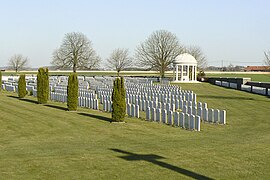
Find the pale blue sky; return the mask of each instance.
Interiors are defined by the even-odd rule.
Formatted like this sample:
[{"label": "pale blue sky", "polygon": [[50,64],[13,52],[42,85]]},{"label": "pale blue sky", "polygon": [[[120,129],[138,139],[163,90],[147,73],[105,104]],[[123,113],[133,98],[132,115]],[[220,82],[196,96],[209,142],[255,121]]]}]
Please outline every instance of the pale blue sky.
[{"label": "pale blue sky", "polygon": [[270,5],[270,0],[184,0],[93,0],[0,0],[0,20],[1,25],[0,42],[0,66],[6,66],[9,58],[17,52],[29,57],[31,67],[36,67],[50,65],[52,53],[55,48],[59,47],[63,38],[65,33],[72,32],[83,32],[92,42],[94,48],[104,61],[115,48],[128,48],[132,56],[135,48],[138,44],[146,39],[153,31],[157,30],[164,29],[176,34],[182,44],[187,45],[196,45],[200,46],[206,55],[210,65],[221,66],[221,60],[224,60],[224,65],[231,63],[234,65],[262,65],[263,57],[263,51],[270,49],[270,13],[269,9]]}]

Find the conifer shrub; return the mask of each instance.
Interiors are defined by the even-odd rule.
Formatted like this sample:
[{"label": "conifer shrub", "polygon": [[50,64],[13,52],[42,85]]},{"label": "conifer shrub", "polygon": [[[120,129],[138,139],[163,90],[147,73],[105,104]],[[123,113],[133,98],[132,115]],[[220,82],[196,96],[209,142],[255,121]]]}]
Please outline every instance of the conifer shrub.
[{"label": "conifer shrub", "polygon": [[27,95],[26,86],[25,75],[20,75],[18,83],[18,96],[19,98],[23,98]]},{"label": "conifer shrub", "polygon": [[122,117],[125,117],[126,113],[126,92],[124,84],[124,79],[125,78],[121,77],[121,107]]},{"label": "conifer shrub", "polygon": [[122,78],[117,77],[114,81],[114,84],[112,98],[113,103],[112,104],[112,121],[119,122],[124,121],[125,116],[126,112],[125,96],[124,79]]},{"label": "conifer shrub", "polygon": [[38,103],[43,104],[47,103],[47,102],[49,98],[49,75],[48,68],[44,69],[45,68],[40,68],[38,69],[37,80],[37,95]]},{"label": "conifer shrub", "polygon": [[69,111],[75,111],[77,110],[78,100],[78,82],[77,73],[71,73],[69,76],[68,80],[67,95],[68,93],[67,102],[67,106]]}]

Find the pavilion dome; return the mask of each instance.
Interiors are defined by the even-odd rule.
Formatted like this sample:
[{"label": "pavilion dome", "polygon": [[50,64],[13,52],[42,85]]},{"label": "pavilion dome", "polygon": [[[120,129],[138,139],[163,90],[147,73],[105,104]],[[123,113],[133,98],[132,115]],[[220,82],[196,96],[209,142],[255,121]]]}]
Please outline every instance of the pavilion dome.
[{"label": "pavilion dome", "polygon": [[183,53],[183,54],[178,55],[173,62],[173,64],[177,64],[188,65],[197,65],[197,61],[196,60],[193,56],[187,53]]}]

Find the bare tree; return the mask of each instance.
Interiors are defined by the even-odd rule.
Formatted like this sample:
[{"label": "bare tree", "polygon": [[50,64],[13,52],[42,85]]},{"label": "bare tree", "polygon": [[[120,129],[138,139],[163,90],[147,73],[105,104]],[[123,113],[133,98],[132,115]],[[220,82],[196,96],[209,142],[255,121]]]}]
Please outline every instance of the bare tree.
[{"label": "bare tree", "polygon": [[180,53],[184,50],[183,49],[180,45],[177,36],[172,33],[165,30],[160,30],[153,32],[147,40],[139,45],[136,50],[136,57],[140,65],[151,68],[151,69],[159,71],[162,78],[164,77],[166,71],[177,55],[182,54]]},{"label": "bare tree", "polygon": [[131,66],[132,64],[132,60],[129,56],[129,54],[128,49],[121,49],[120,48],[113,50],[113,51],[110,56],[107,60],[108,63],[108,67],[117,71],[118,77],[120,72],[126,68]]},{"label": "bare tree", "polygon": [[264,52],[265,57],[264,62],[264,63],[266,66],[270,66],[270,51],[266,51],[268,52]]},{"label": "bare tree", "polygon": [[20,54],[16,54],[10,58],[8,64],[11,68],[17,72],[21,70],[26,67],[28,62],[28,58],[26,57],[22,57],[24,56]]},{"label": "bare tree", "polygon": [[68,68],[72,67],[73,68],[73,72],[76,72],[78,68],[79,69],[88,69],[90,70],[98,67],[101,60],[101,58],[97,55],[95,51],[92,47],[92,43],[91,42],[84,34],[80,33],[72,32],[73,33],[68,33],[66,34],[60,47],[53,52],[53,61],[50,63],[60,68]]},{"label": "bare tree", "polygon": [[207,65],[207,61],[206,57],[200,47],[196,46],[192,46],[185,48],[185,52],[190,54],[196,59],[198,64],[198,68],[201,70],[205,69]]}]

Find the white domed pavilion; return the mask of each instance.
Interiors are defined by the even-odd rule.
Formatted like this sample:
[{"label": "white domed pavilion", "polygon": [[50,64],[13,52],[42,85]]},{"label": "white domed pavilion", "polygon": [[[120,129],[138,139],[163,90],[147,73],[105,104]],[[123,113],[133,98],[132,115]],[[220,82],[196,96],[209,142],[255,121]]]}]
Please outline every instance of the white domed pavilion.
[{"label": "white domed pavilion", "polygon": [[191,55],[187,53],[183,53],[185,54],[181,54],[176,57],[173,63],[174,68],[173,73],[175,83],[176,82],[197,82],[197,60]]}]

